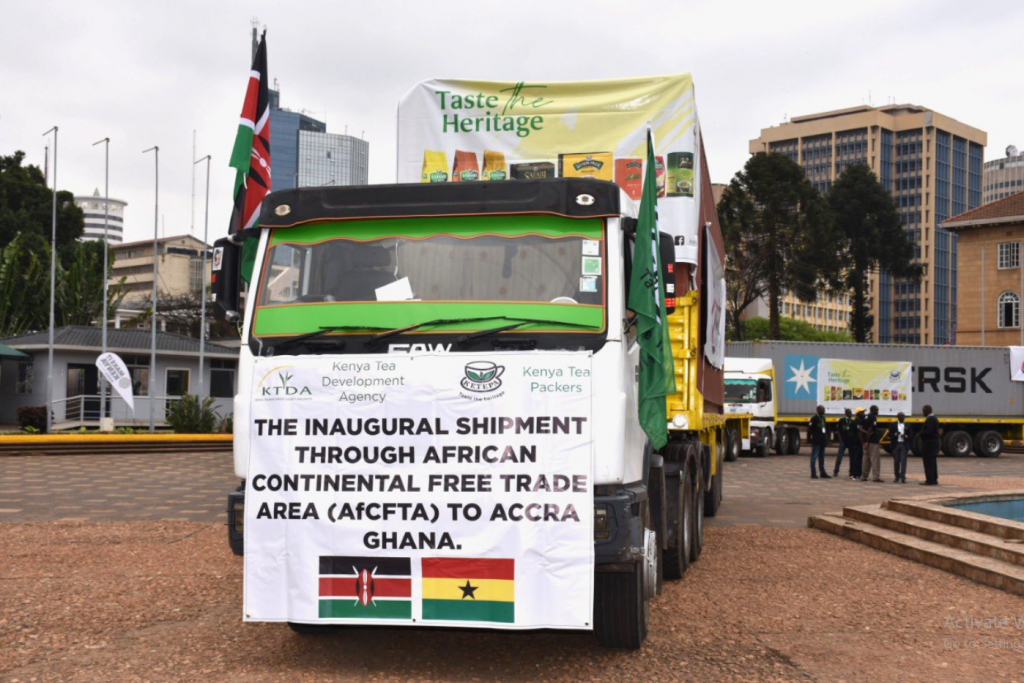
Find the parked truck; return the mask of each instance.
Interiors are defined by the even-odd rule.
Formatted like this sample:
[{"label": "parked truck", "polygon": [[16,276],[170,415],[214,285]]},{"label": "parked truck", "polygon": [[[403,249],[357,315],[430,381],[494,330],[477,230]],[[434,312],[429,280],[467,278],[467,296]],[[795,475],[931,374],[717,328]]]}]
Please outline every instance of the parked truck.
[{"label": "parked truck", "polygon": [[[878,405],[885,419],[892,419],[897,411],[903,411],[910,423],[923,423],[922,407],[930,404],[943,426],[942,451],[947,456],[965,456],[972,452],[981,457],[999,457],[1006,442],[1024,439],[1024,383],[1011,381],[1010,352],[1007,348],[803,342],[731,342],[727,347],[727,404],[733,409],[754,413],[753,424],[764,434],[764,447],[754,453],[766,454],[769,444],[779,454],[799,451],[798,430],[804,427],[818,404],[826,405],[827,420],[834,424],[845,407]],[[890,374],[900,373],[900,366],[910,365],[903,389],[886,388],[887,376],[869,393],[869,387],[844,385],[840,376],[820,376],[823,360],[833,367],[847,360],[854,369],[860,364],[891,364]],[[921,454],[920,440],[915,438],[910,447],[915,454]]]},{"label": "parked truck", "polygon": [[[524,162],[508,180],[510,152],[485,152],[483,170],[469,152],[446,153],[443,145],[474,148],[473,138],[412,147],[423,167],[422,182],[375,186],[305,188],[271,193],[264,201],[258,227],[216,243],[216,299],[221,315],[240,322],[242,344],[235,412],[235,472],[244,484],[229,496],[229,543],[246,558],[246,619],[287,622],[300,633],[328,624],[373,623],[510,628],[592,628],[602,646],[638,648],[647,634],[649,603],[665,579],[679,579],[702,552],[705,515],[715,515],[722,500],[723,459],[733,459],[749,429],[749,416],[723,414],[723,375],[707,345],[723,356],[723,249],[706,166],[694,120],[688,173],[673,173],[674,194],[691,193],[693,236],[664,233],[659,241],[668,316],[678,392],[667,399],[668,445],[654,451],[637,421],[638,346],[636,316],[627,306],[637,220],[633,178],[577,172],[612,163],[611,153],[564,160],[559,172],[545,160]],[[424,433],[413,446],[423,449],[467,448],[463,427],[488,434],[574,427],[589,437],[568,454],[582,475],[552,480],[592,498],[576,520],[553,496],[560,492],[530,474],[504,475],[503,484],[530,487],[506,507],[539,505],[516,526],[502,521],[411,527],[375,536],[374,523],[357,520],[320,533],[320,566],[320,599],[305,598],[303,547],[278,524],[278,511],[297,529],[305,529],[294,515],[319,513],[289,498],[267,503],[269,482],[289,482],[290,472],[266,476],[266,462],[289,464],[287,450],[278,459],[266,444],[300,442],[305,429],[330,429],[328,420],[379,420],[408,414]],[[535,136],[553,121],[556,101],[583,131],[582,113],[568,99],[588,90],[606,105],[644,88],[669,102],[693,88],[687,76],[659,84],[649,79],[549,87],[526,84],[433,83],[409,97],[444,95],[447,104],[466,87],[482,92],[460,95],[459,119],[442,124],[479,133],[481,124],[463,122],[473,111],[502,101],[512,111],[529,99],[536,111],[519,130]],[[237,286],[244,239],[255,240],[255,262],[243,316]],[[592,530],[576,563],[565,560],[579,536],[552,541],[575,521]],[[435,471],[412,455],[404,470],[412,487]],[[441,502],[411,487],[398,495],[429,508]],[[384,447],[401,440],[363,435],[362,448]],[[539,442],[543,452],[575,444],[567,437]],[[465,493],[466,479],[453,479],[450,501]],[[400,164],[410,142],[400,119]],[[530,452],[518,450],[504,458],[522,458],[529,473]],[[434,592],[456,588],[463,593],[433,600]],[[372,609],[378,603],[390,609],[391,622]],[[372,388],[345,394],[350,387],[389,387],[378,395]],[[419,112],[415,126],[426,126],[431,112]],[[324,590],[341,591],[347,602],[324,596]],[[462,470],[476,472],[471,450]],[[449,377],[449,365],[464,370],[465,377]],[[504,505],[499,493],[478,500]],[[580,417],[558,417],[561,409],[579,411]],[[651,113],[638,112],[640,131]],[[480,607],[481,594],[498,606]],[[519,414],[493,413],[513,405]]]}]

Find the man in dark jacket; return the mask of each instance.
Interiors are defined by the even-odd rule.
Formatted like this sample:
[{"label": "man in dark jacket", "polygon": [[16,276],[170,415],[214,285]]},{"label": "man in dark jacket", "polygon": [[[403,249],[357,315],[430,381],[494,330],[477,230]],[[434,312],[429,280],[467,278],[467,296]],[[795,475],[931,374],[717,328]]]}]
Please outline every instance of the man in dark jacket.
[{"label": "man in dark jacket", "polygon": [[882,436],[883,426],[878,424],[878,405],[872,405],[868,415],[860,429],[866,449],[866,454],[863,465],[862,481],[870,480],[874,482],[882,482],[880,475],[880,441]]},{"label": "man in dark jacket", "polygon": [[893,447],[892,451],[894,462],[894,483],[906,483],[906,470],[908,450],[913,438],[913,432],[911,426],[905,422],[905,415],[902,411],[897,414],[897,421],[890,426],[887,430],[890,442]]},{"label": "man in dark jacket", "polygon": [[[824,456],[827,439],[825,415],[825,409],[823,405],[818,405],[815,413],[808,422],[808,439],[811,444],[811,479],[819,479],[827,479],[832,478],[826,473]],[[818,467],[818,474],[815,470],[816,460]]]},{"label": "man in dark jacket", "polygon": [[925,421],[920,433],[923,451],[923,462],[926,480],[920,484],[932,486],[938,485],[937,458],[940,447],[940,424],[938,418],[934,415],[930,404],[923,407]]},{"label": "man in dark jacket", "polygon": [[855,416],[853,424],[854,431],[851,437],[850,450],[850,475],[851,479],[858,481],[862,480],[863,469],[862,471],[864,450],[864,446],[861,434],[861,430],[866,420],[866,416],[864,408],[858,407],[855,412]]},{"label": "man in dark jacket", "polygon": [[850,451],[850,473],[852,479],[853,469],[853,453],[854,449],[852,444],[853,440],[856,436],[856,431],[853,420],[851,409],[847,408],[844,416],[840,418],[837,424],[838,438],[838,449],[833,473],[833,477],[838,477],[845,449]]}]

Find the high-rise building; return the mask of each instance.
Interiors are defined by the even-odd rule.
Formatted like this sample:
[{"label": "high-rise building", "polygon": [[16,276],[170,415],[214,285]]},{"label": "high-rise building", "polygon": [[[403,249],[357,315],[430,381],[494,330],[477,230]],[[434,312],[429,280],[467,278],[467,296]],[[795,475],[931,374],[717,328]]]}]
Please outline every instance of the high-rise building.
[{"label": "high-rise building", "polygon": [[984,181],[982,203],[986,204],[1006,197],[1024,191],[1024,153],[1018,151],[1016,147],[1012,145],[1006,148],[1006,157],[986,162],[984,166]]},{"label": "high-rise building", "polygon": [[123,240],[123,228],[124,212],[127,202],[122,200],[109,198],[109,212],[105,211],[106,201],[96,188],[91,196],[75,196],[74,201],[84,211],[84,229],[81,239],[83,241],[95,241],[103,239],[104,233],[105,214],[108,215],[107,225],[108,244],[120,244]]},{"label": "high-rise building", "polygon": [[[181,297],[201,293],[204,276],[202,254],[207,249],[205,279],[209,284],[211,271],[211,260],[208,245],[191,235],[180,235],[157,239],[158,269],[158,295],[161,299],[165,297]],[[112,286],[124,278],[126,293],[124,301],[128,304],[147,300],[152,294],[154,254],[153,239],[120,244],[113,249],[114,261],[109,280]]]},{"label": "high-rise building", "polygon": [[273,191],[299,187],[333,185],[359,185],[368,183],[368,141],[348,135],[328,133],[324,123],[305,114],[280,108],[280,91],[272,88],[269,92],[270,115],[271,179]]},{"label": "high-rise building", "polygon": [[[781,152],[803,166],[807,176],[815,187],[826,194],[847,165],[866,163],[896,200],[904,229],[915,246],[915,256],[925,269],[921,281],[913,283],[899,280],[881,271],[869,275],[869,295],[875,322],[871,340],[880,343],[954,344],[957,315],[957,236],[938,227],[945,220],[981,205],[983,156],[987,133],[921,106],[903,104],[877,107],[862,106],[798,117],[777,126],[762,129],[760,137],[750,142],[750,152]],[[787,296],[791,309],[803,304]],[[844,303],[842,315],[849,314],[849,305]]]}]

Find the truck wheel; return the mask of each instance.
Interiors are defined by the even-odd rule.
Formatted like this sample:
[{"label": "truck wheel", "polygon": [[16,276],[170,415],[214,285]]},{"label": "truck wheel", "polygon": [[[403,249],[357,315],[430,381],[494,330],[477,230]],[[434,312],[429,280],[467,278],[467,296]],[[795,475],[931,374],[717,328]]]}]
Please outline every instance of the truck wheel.
[{"label": "truck wheel", "polygon": [[787,455],[790,447],[790,430],[783,428],[781,428],[776,431],[775,444],[775,453],[779,455]]},{"label": "truck wheel", "polygon": [[730,429],[726,429],[726,439],[724,461],[734,462],[739,459],[741,448],[741,440],[736,430]]},{"label": "truck wheel", "polygon": [[798,455],[801,450],[801,438],[799,430],[796,428],[788,428],[790,442],[789,445],[788,454],[793,455]]},{"label": "truck wheel", "polygon": [[698,466],[692,480],[693,493],[692,497],[693,511],[691,517],[693,528],[690,535],[691,541],[689,552],[690,563],[697,561],[701,554],[703,546],[704,522],[704,496],[702,492],[703,473],[702,468]]},{"label": "truck wheel", "polygon": [[654,548],[648,548],[648,542],[658,545],[656,535],[647,535],[651,523],[648,505],[644,503],[642,509],[642,528],[645,533],[644,545],[645,557],[641,558],[626,572],[597,572],[595,578],[594,613],[594,627],[599,645],[612,648],[639,649],[646,638],[649,618],[649,600],[653,591],[653,583],[649,574],[651,567],[645,556]]},{"label": "truck wheel", "polygon": [[991,430],[987,430],[977,433],[973,438],[973,445],[974,453],[979,457],[999,457],[1002,453],[1004,446],[1004,441],[1002,437],[998,432]]},{"label": "truck wheel", "polygon": [[686,461],[683,457],[682,462],[684,470],[677,476],[666,477],[666,497],[669,532],[664,559],[664,578],[670,580],[677,580],[682,578],[689,566],[689,551],[691,543],[692,517],[694,507],[692,501],[693,485],[689,474],[686,470]]},{"label": "truck wheel", "polygon": [[723,495],[723,465],[724,459],[723,454],[720,449],[717,456],[717,463],[716,472],[713,476],[711,490],[706,493],[704,497],[704,514],[708,517],[715,517],[721,502]]},{"label": "truck wheel", "polygon": [[942,442],[942,449],[945,455],[952,457],[964,457],[969,454],[973,446],[972,440],[970,436],[966,431],[958,430],[954,430],[944,435]]},{"label": "truck wheel", "polygon": [[769,437],[764,438],[760,444],[752,449],[753,454],[757,457],[762,458],[769,456]]},{"label": "truck wheel", "polygon": [[656,578],[656,595],[661,595],[663,591],[664,576],[663,571],[663,549],[667,540],[667,531],[665,527],[665,521],[666,517],[664,509],[665,501],[665,476],[663,467],[652,467],[649,472],[649,508],[651,520],[649,527],[655,531],[656,536],[657,562],[658,570]]},{"label": "truck wheel", "polygon": [[915,435],[912,440],[910,446],[910,452],[915,456],[920,457],[924,454],[923,442],[920,435]]}]

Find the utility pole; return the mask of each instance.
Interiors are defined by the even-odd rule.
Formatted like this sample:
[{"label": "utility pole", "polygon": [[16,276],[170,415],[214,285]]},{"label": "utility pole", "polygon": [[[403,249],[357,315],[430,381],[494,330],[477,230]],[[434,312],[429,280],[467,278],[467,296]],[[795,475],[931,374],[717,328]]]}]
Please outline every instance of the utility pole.
[{"label": "utility pole", "polygon": [[159,210],[158,205],[159,175],[159,147],[155,146],[143,151],[143,153],[154,152],[155,166],[154,222],[153,251],[153,276],[152,299],[151,336],[151,345],[149,383],[148,389],[150,406],[149,415],[149,432],[155,432],[155,389],[156,385],[157,311],[158,253]]},{"label": "utility pole", "polygon": [[50,300],[48,346],[46,425],[49,434],[52,430],[53,383],[54,349],[55,299],[55,272],[57,241],[56,231],[57,223],[57,157],[58,127],[55,126],[43,134],[44,137],[53,132],[54,159],[53,170],[52,202],[51,268],[50,275]]},{"label": "utility pole", "polygon": [[[108,233],[109,213],[109,145],[110,139],[107,137],[97,142],[92,145],[105,144],[105,201],[104,224],[103,267],[103,300],[101,346],[101,353],[105,354],[107,350],[108,306],[108,243],[109,237]],[[103,420],[107,415],[107,383],[104,377],[100,377],[101,405],[100,409],[101,429],[103,424]]]},{"label": "utility pole", "polygon": [[205,324],[206,316],[207,282],[206,272],[208,245],[209,197],[210,179],[210,168],[211,156],[207,154],[204,158],[194,161],[194,165],[206,160],[206,196],[204,226],[203,251],[201,274],[202,286],[201,303],[200,345],[199,368],[199,399],[201,403],[204,398],[205,348],[205,339],[206,333]]}]

